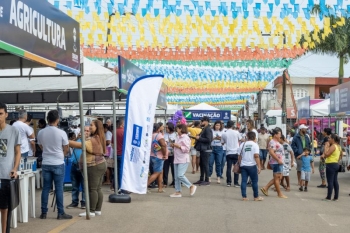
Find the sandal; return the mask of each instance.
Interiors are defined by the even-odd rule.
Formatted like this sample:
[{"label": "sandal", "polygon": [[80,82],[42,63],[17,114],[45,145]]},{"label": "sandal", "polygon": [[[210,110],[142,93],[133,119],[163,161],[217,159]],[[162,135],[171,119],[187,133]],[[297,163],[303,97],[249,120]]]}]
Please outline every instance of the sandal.
[{"label": "sandal", "polygon": [[332,200],[326,198],[321,200],[323,201],[327,201],[328,202]]},{"label": "sandal", "polygon": [[258,198],[254,198],[254,201],[263,201],[264,199],[263,198],[259,196]]},{"label": "sandal", "polygon": [[192,170],[192,174],[195,174],[197,172],[193,171]]},{"label": "sandal", "polygon": [[249,201],[249,199],[247,198],[242,198],[242,201]]},{"label": "sandal", "polygon": [[278,196],[278,198],[287,199],[288,197],[284,195],[280,196]]},{"label": "sandal", "polygon": [[290,192],[290,188],[288,188],[287,187],[286,192]]},{"label": "sandal", "polygon": [[263,188],[261,188],[260,191],[266,196],[268,196],[268,192]]},{"label": "sandal", "polygon": [[158,190],[157,194],[158,193],[165,193],[165,190]]}]

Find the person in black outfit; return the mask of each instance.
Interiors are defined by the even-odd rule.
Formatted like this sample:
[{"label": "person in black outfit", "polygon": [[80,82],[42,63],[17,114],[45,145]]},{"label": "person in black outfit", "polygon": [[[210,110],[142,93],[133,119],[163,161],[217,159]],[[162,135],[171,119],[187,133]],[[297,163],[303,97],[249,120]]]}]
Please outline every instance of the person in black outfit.
[{"label": "person in black outfit", "polygon": [[209,124],[210,120],[208,116],[204,116],[201,121],[201,125],[203,128],[201,134],[198,136],[196,136],[196,140],[195,149],[200,152],[200,180],[193,184],[197,184],[203,186],[208,186],[210,185],[209,178],[209,158],[212,151],[211,147],[211,143],[213,139],[213,134]]}]

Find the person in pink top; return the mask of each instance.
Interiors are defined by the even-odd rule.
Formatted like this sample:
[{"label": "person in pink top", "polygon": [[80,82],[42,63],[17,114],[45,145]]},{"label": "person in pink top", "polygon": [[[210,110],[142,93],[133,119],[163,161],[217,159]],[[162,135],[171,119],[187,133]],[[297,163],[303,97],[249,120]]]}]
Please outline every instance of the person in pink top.
[{"label": "person in pink top", "polygon": [[189,156],[191,145],[191,140],[188,135],[188,127],[184,124],[180,124],[176,126],[176,131],[178,136],[173,144],[171,145],[174,149],[174,155],[175,177],[175,188],[176,192],[169,197],[182,197],[181,188],[181,183],[190,189],[190,195],[192,196],[196,193],[197,186],[193,185],[186,177],[185,174],[187,170],[190,161]]}]

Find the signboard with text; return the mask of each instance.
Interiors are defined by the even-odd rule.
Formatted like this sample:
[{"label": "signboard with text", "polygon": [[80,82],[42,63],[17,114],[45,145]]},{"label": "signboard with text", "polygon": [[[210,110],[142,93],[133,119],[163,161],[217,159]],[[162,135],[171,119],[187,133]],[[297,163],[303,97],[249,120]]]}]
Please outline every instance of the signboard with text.
[{"label": "signboard with text", "polygon": [[298,100],[297,102],[298,106],[298,119],[309,118],[310,118],[310,96],[306,97],[303,98],[299,99]]},{"label": "signboard with text", "polygon": [[19,56],[42,63],[73,74],[80,75],[80,30],[79,23],[62,12],[47,1],[29,0],[23,1],[13,0],[0,1],[0,48]]},{"label": "signboard with text", "polygon": [[347,82],[340,85],[330,88],[330,113],[331,115],[342,114],[349,114],[350,112],[350,92],[349,94],[350,88],[350,82]]},{"label": "signboard with text", "polygon": [[183,113],[184,117],[189,121],[201,120],[203,116],[208,116],[212,122],[213,121],[219,120],[226,121],[231,120],[231,111],[210,110],[184,110]]}]

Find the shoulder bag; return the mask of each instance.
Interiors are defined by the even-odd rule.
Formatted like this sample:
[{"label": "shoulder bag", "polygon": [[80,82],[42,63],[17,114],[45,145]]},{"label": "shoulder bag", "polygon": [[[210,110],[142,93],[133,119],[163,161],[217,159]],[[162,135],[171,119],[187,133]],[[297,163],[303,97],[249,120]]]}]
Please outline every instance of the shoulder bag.
[{"label": "shoulder bag", "polygon": [[[236,174],[240,174],[241,173],[240,168],[240,164],[241,164],[239,160],[238,160],[234,166],[233,168],[233,172]],[[240,153],[241,158],[242,157],[243,151],[245,144],[244,142],[242,149]]]}]

